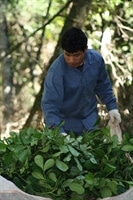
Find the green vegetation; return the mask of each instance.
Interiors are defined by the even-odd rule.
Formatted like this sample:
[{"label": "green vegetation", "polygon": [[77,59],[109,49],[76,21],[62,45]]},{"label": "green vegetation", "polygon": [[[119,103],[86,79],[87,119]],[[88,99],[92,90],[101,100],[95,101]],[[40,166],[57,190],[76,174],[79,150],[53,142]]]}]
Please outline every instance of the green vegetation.
[{"label": "green vegetation", "polygon": [[55,130],[36,130],[32,128],[22,129],[19,133],[11,132],[10,137],[0,140],[0,174],[9,180],[13,181],[17,186],[25,192],[46,197],[49,197],[55,200],[73,200],[96,199],[111,196],[115,196],[128,190],[133,184],[133,166],[131,157],[133,156],[133,140],[127,132],[123,136],[123,140],[121,144],[118,143],[118,139],[116,135],[111,138],[109,133],[109,129],[107,128],[98,129],[82,136],[75,137],[72,133],[70,137],[60,135],[58,128]]},{"label": "green vegetation", "polygon": [[102,1],[98,0],[83,0],[74,1],[76,0],[47,0],[34,0],[30,1],[24,0],[14,0],[10,1],[6,0],[2,0],[0,3],[0,48],[0,90],[1,94],[0,99],[0,108],[2,111],[0,114],[1,123],[0,132],[5,132],[6,126],[11,124],[10,132],[12,129],[12,124],[18,122],[18,131],[22,126],[19,120],[30,115],[30,118],[24,127],[33,126],[37,128],[34,118],[42,118],[39,116],[35,116],[40,110],[40,104],[44,78],[48,68],[52,61],[59,55],[61,51],[59,42],[63,32],[71,26],[78,26],[84,30],[88,38],[88,44],[89,48],[93,48],[99,51],[103,54],[108,72],[110,78],[113,86],[114,92],[118,100],[118,104],[122,117],[122,126],[124,131],[132,133],[133,93],[132,94],[133,87],[133,25],[132,4],[132,0],[106,0]]},{"label": "green vegetation", "polygon": [[[96,198],[117,195],[129,189],[133,184],[133,166],[132,162],[133,150],[133,141],[129,134],[124,134],[122,145],[117,143],[117,137],[110,138],[108,128],[104,128],[76,138],[72,135],[69,140],[65,137],[61,137],[58,130],[53,131],[47,130],[38,130],[38,120],[42,121],[40,106],[44,77],[52,59],[60,53],[58,42],[61,36],[62,30],[66,30],[70,26],[75,25],[82,28],[88,37],[88,45],[102,53],[104,57],[109,75],[111,79],[116,96],[118,100],[118,104],[122,117],[122,131],[127,132],[133,135],[133,91],[133,25],[132,0],[106,0],[102,1],[62,0],[47,1],[43,0],[14,0],[10,1],[4,0],[0,2],[0,34],[1,38],[0,43],[0,91],[2,95],[0,97],[0,118],[1,122],[0,131],[1,136],[10,126],[10,131],[14,129],[14,125],[19,132],[11,132],[10,137],[0,140],[0,174],[13,182],[24,191],[33,194],[44,196],[48,196],[56,200],[71,200],[92,198]],[[20,130],[28,114],[30,117],[25,127],[33,126],[37,129],[30,128]]]}]

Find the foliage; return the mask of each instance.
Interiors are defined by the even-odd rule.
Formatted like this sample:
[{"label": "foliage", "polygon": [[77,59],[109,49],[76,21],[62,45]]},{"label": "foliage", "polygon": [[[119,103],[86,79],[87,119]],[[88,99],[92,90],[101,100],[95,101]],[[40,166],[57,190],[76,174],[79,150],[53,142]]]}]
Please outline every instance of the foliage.
[{"label": "foliage", "polygon": [[[8,115],[4,117],[4,112],[0,112],[3,126],[9,122],[15,122],[22,118],[22,116],[27,116],[40,89],[43,78],[50,59],[54,51],[56,44],[60,37],[61,30],[65,29],[65,23],[69,17],[70,12],[73,7],[73,1],[68,5],[69,0],[57,0],[53,1],[37,0],[28,1],[24,0],[1,0],[0,13],[3,7],[7,24],[5,24],[1,31],[7,25],[7,35],[9,40],[8,55],[11,59],[11,72],[10,76],[12,76],[12,89],[11,93],[13,99],[7,97],[11,102],[11,107],[8,111]],[[132,131],[132,115],[133,105],[132,101],[133,73],[133,25],[132,4],[132,0],[106,0],[102,1],[98,0],[94,1],[92,0],[89,7],[88,14],[84,23],[84,30],[88,38],[88,46],[93,48],[99,51],[103,54],[115,94],[118,100],[118,105],[122,114],[124,130]],[[4,101],[4,87],[8,86],[5,81],[7,78],[7,73],[3,74],[3,68],[7,69],[7,66],[3,66],[0,62],[0,73],[2,74],[0,77],[0,92],[2,92],[0,99],[0,103],[2,105],[2,110],[6,109],[8,105]],[[80,19],[83,15],[79,12],[78,14]],[[103,40],[105,34],[106,41]],[[5,41],[1,36],[1,41]]]},{"label": "foliage", "polygon": [[36,130],[32,128],[22,129],[19,133],[11,132],[10,137],[0,140],[0,174],[15,183],[19,188],[28,193],[53,198],[54,200],[81,199],[94,199],[117,195],[124,192],[133,185],[133,165],[131,161],[131,156],[133,156],[133,141],[128,134],[124,134],[122,144],[118,144],[118,139],[116,135],[111,138],[109,133],[109,129],[107,128],[98,129],[80,136],[76,137],[71,133],[70,137],[61,135],[60,134],[58,129],[52,130]]}]

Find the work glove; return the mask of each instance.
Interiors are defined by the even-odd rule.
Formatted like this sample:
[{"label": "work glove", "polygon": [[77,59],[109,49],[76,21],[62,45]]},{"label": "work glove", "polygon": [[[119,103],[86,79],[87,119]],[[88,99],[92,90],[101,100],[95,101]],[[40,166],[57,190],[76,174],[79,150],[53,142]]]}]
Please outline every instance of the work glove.
[{"label": "work glove", "polygon": [[122,134],[121,129],[119,125],[119,124],[121,121],[121,116],[118,110],[116,109],[112,109],[114,110],[109,111],[109,124],[108,122],[110,129],[110,134],[112,137],[115,133],[118,137],[118,142],[121,143],[122,139]]},{"label": "work glove", "polygon": [[70,135],[64,132],[61,132],[61,135],[65,137],[66,137],[67,141],[71,140],[70,139]]},{"label": "work glove", "polygon": [[121,116],[118,110],[119,109],[112,109],[114,110],[110,110],[109,113],[109,121],[114,124],[117,125],[120,123],[121,123]]},{"label": "work glove", "polygon": [[61,135],[65,136],[69,135],[67,133],[63,132],[61,132]]}]

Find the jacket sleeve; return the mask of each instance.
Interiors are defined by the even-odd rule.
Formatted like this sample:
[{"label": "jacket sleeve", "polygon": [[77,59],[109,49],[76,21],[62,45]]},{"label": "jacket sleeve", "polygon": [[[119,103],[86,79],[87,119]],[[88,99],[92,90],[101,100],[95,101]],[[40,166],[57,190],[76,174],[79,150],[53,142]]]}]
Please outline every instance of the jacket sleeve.
[{"label": "jacket sleeve", "polygon": [[101,58],[99,62],[100,62],[99,74],[97,82],[95,89],[95,93],[99,98],[102,103],[106,105],[108,111],[112,110],[113,109],[117,109],[117,105],[115,96],[114,95],[110,79],[109,78],[106,70],[104,61],[102,57],[99,58]]},{"label": "jacket sleeve", "polygon": [[46,77],[45,81],[44,82],[44,90],[42,98],[41,105],[44,115],[44,120],[47,126],[50,127],[54,126],[58,126],[61,122],[59,115],[59,111],[62,104],[64,94],[63,87],[63,78],[60,74],[60,77],[57,71],[57,73],[51,72],[49,72]]}]

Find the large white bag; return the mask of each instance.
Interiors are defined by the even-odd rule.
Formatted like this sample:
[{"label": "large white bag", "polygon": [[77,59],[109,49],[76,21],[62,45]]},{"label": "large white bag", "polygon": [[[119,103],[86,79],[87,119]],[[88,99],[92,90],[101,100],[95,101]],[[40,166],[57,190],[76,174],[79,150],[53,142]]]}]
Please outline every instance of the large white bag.
[{"label": "large white bag", "polygon": [[120,195],[112,197],[110,197],[102,199],[103,200],[133,200],[133,186],[132,188],[128,190]]},{"label": "large white bag", "polygon": [[[26,193],[25,193],[22,191],[17,187],[10,181],[9,181],[1,176],[0,177],[0,200],[50,200],[49,198],[45,198],[37,196],[30,195]],[[103,200],[133,200],[133,188],[130,189],[124,193],[120,195],[114,197],[110,197],[102,199]]]},{"label": "large white bag", "polygon": [[28,194],[22,191],[10,181],[9,181],[3,177],[1,175],[0,178],[0,200],[50,200],[49,198],[45,198],[37,196],[31,195]]}]

